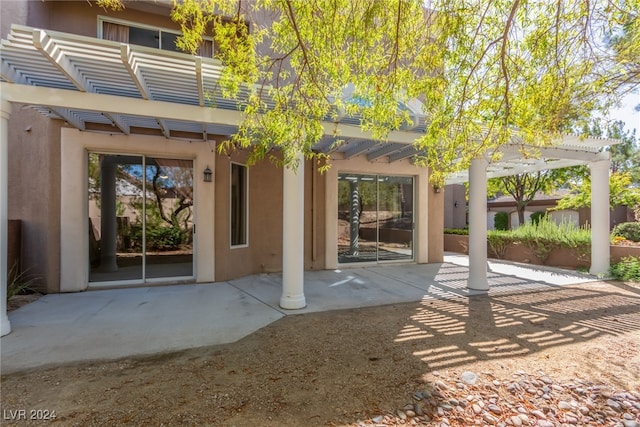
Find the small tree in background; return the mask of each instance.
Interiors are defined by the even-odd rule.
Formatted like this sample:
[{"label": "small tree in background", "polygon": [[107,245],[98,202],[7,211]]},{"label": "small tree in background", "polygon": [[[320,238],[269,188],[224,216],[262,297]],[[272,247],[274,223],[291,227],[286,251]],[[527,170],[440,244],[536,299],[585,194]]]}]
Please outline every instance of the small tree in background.
[{"label": "small tree in background", "polygon": [[508,230],[509,220],[509,215],[505,212],[497,212],[495,216],[494,217],[494,229],[497,230]]},{"label": "small tree in background", "polygon": [[[630,172],[620,173],[611,173],[609,182],[610,190],[610,210],[616,206],[620,205],[629,207],[637,212],[640,206],[640,188],[633,188]],[[579,184],[571,184],[572,192],[564,196],[559,200],[554,210],[575,209],[586,207],[591,207],[591,182],[588,176]]]}]

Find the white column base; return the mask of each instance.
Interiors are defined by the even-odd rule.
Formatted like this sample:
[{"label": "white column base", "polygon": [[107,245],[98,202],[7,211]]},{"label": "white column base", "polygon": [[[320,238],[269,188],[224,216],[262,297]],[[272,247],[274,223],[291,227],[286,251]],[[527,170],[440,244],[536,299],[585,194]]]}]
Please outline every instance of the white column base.
[{"label": "white column base", "polygon": [[293,310],[302,309],[306,307],[306,299],[303,293],[298,295],[282,295],[280,302],[280,307],[289,310]]},{"label": "white column base", "polygon": [[5,313],[0,321],[1,325],[0,326],[0,336],[4,336],[10,333],[11,331],[11,325],[7,315]]}]

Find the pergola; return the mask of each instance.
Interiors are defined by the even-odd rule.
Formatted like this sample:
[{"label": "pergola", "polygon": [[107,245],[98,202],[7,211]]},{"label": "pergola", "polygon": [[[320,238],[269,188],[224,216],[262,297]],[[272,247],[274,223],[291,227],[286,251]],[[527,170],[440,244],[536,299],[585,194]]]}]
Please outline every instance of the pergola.
[{"label": "pergola", "polygon": [[610,154],[605,148],[620,142],[616,140],[601,138],[585,138],[569,135],[551,146],[541,147],[528,146],[514,142],[499,148],[499,160],[493,161],[489,155],[474,159],[468,171],[458,173],[447,180],[448,184],[469,182],[469,271],[468,288],[478,290],[488,290],[486,241],[487,237],[487,179],[580,165],[588,165],[591,173],[591,261],[590,273],[595,274],[603,274],[608,272],[610,265],[609,226],[609,180]]},{"label": "pergola", "polygon": [[[134,133],[154,134],[165,138],[204,142],[234,134],[243,116],[236,103],[223,97],[219,85],[222,64],[213,59],[131,45],[89,37],[14,25],[0,48],[1,69],[0,170],[0,260],[2,335],[10,331],[6,311],[8,188],[8,127],[12,104],[27,106],[50,118],[60,119],[80,131],[127,135]],[[608,245],[604,245],[608,235],[608,154],[601,149],[616,142],[609,140],[580,140],[567,136],[559,145],[542,149],[540,161],[524,160],[515,145],[504,148],[504,158],[491,166],[486,159],[475,159],[469,173],[472,189],[471,210],[472,243],[470,249],[472,264],[469,288],[486,289],[486,221],[486,178],[506,174],[579,164],[590,164],[594,175],[592,219],[595,225],[592,272],[604,272],[608,266]],[[395,162],[420,154],[412,144],[425,129],[425,118],[417,105],[403,105],[414,117],[413,123],[390,133],[385,143],[380,143],[359,127],[359,118],[342,115],[337,121],[328,118],[322,123],[326,134],[314,148],[319,152],[336,154],[345,158],[364,156],[371,162]],[[281,306],[292,309],[305,307],[303,280],[303,252],[304,173],[284,168],[283,220],[285,224],[283,239],[283,290]],[[450,183],[466,179],[461,175],[451,178]],[[345,141],[339,147],[334,144],[336,136]]]}]

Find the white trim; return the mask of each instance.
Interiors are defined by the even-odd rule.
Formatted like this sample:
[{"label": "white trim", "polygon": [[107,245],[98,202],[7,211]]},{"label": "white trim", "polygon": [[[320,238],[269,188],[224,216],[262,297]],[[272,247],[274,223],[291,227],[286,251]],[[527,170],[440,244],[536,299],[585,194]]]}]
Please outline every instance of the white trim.
[{"label": "white trim", "polygon": [[[338,183],[340,175],[350,174],[357,175],[373,175],[376,179],[376,244],[376,261],[350,262],[339,262],[337,256],[336,261],[339,268],[362,266],[364,264],[376,265],[394,263],[416,263],[417,259],[417,250],[416,213],[417,209],[416,205],[416,184],[418,175],[413,174],[391,174],[371,172],[356,172],[346,169],[338,172]],[[380,181],[376,178],[381,177],[393,177],[410,178],[412,182],[412,228],[411,232],[412,236],[411,257],[403,259],[379,260],[379,254],[380,239],[379,232],[379,220],[378,216],[380,211],[379,207],[380,203],[379,195],[380,187]],[[336,237],[337,240],[337,232]]]},{"label": "white trim", "polygon": [[[142,234],[141,251],[142,259],[140,279],[131,279],[107,281],[90,281],[90,265],[88,246],[85,261],[87,268],[87,288],[106,287],[111,287],[157,283],[171,282],[180,281],[189,282],[194,280],[196,275],[196,268],[195,264],[197,259],[196,250],[196,236],[193,234],[192,253],[192,267],[190,275],[176,276],[170,276],[158,278],[147,278],[147,259],[146,220],[147,216],[146,211],[146,199],[143,200],[141,214],[143,233]],[[90,154],[107,155],[115,156],[122,155],[140,157],[143,172],[142,181],[142,194],[147,195],[147,158],[156,159],[181,160],[187,160],[192,162],[193,181],[192,186],[193,197],[192,224],[196,225],[196,208],[195,185],[197,181],[195,167],[195,158],[176,155],[149,155],[145,153],[137,152],[127,152],[103,150],[86,150],[85,162],[87,163],[87,173],[84,178],[88,178],[88,160]],[[89,205],[90,201],[88,197],[89,189],[87,183],[86,202],[87,209],[85,230],[89,231]],[[88,234],[86,237],[88,245]]]},{"label": "white trim", "polygon": [[[325,263],[326,269],[339,269],[337,247],[338,225],[337,217],[338,201],[338,173],[352,173],[382,175],[413,176],[414,190],[414,209],[421,207],[425,208],[424,212],[414,212],[414,234],[413,263],[424,263],[428,262],[429,230],[427,210],[429,203],[428,169],[415,166],[407,159],[392,163],[373,163],[368,161],[365,156],[360,156],[347,160],[335,155],[332,159],[332,167],[326,172],[325,203]],[[340,264],[340,267],[363,265],[364,263]],[[407,264],[413,261],[404,260]],[[407,171],[414,171],[414,173],[407,173]]]},{"label": "white trim", "polygon": [[[249,169],[246,164],[244,164],[237,162],[230,162],[230,176],[229,187],[230,191],[229,198],[229,241],[230,249],[244,248],[249,247],[249,187]],[[245,231],[245,243],[234,245],[232,242],[233,235],[232,224],[232,219],[233,211],[232,213],[233,201],[232,202],[233,194],[232,189],[233,181],[233,164],[243,167],[245,172],[245,225],[244,223]]]},{"label": "white trim", "polygon": [[[206,144],[192,144],[181,141],[170,141],[158,136],[136,135],[113,135],[82,132],[64,127],[61,131],[61,188],[65,189],[61,194],[61,219],[60,223],[61,249],[61,292],[72,292],[86,290],[88,282],[88,250],[88,204],[86,200],[88,193],[88,160],[87,151],[100,152],[115,152],[119,154],[144,154],[149,157],[166,158],[190,157],[193,162],[194,172],[201,170],[208,164],[215,168],[215,155]],[[200,184],[198,174],[194,173],[194,224],[198,225],[194,239],[193,274],[197,282],[215,282],[215,187]],[[82,168],[68,166],[75,165],[83,164]],[[189,277],[182,275],[181,280]]]},{"label": "white trim", "polygon": [[[106,22],[129,27],[134,27],[146,30],[156,30],[160,33],[159,35],[158,49],[166,50],[168,49],[162,49],[161,44],[162,36],[161,38],[161,33],[164,32],[180,36],[184,35],[178,30],[163,27],[159,27],[132,21],[109,17],[102,15],[97,15],[97,22],[98,29],[97,34],[97,38],[104,40],[103,29],[103,23]],[[215,43],[212,36],[203,36],[203,40],[210,41],[212,44],[212,57],[215,52]],[[186,52],[176,51],[182,53]],[[168,51],[174,51],[173,49]]]}]

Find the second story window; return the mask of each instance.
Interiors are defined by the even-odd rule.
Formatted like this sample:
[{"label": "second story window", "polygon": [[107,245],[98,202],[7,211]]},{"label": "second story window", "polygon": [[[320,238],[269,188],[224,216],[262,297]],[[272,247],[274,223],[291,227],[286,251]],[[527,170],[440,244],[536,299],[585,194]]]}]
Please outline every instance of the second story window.
[{"label": "second story window", "polygon": [[[176,41],[180,34],[179,32],[145,26],[140,24],[123,21],[110,21],[102,19],[100,21],[101,38],[108,40],[171,51],[183,52],[176,47]],[[213,41],[206,38],[198,50],[197,55],[209,58],[213,56]]]}]

